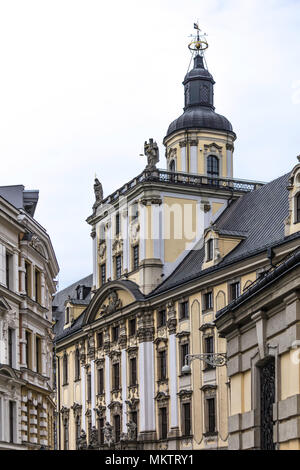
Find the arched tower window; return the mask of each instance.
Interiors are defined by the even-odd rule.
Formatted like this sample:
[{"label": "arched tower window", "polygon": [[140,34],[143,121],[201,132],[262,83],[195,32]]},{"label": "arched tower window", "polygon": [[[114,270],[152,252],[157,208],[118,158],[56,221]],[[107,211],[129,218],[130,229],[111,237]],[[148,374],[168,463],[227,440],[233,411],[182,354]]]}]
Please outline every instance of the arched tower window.
[{"label": "arched tower window", "polygon": [[173,160],[170,162],[169,171],[171,172],[175,172],[176,170],[176,165],[175,160]]},{"label": "arched tower window", "polygon": [[76,381],[80,379],[80,353],[78,347],[75,352],[75,379]]},{"label": "arched tower window", "polygon": [[217,157],[213,156],[209,156],[207,160],[207,174],[210,176],[218,178],[219,176],[219,160]]}]

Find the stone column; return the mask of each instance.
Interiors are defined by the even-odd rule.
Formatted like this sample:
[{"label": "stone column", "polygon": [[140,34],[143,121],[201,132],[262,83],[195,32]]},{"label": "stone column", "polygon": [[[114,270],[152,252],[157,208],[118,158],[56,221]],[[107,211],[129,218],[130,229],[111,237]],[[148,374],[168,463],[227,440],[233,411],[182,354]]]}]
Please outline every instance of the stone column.
[{"label": "stone column", "polygon": [[93,268],[93,289],[94,287],[95,289],[98,284],[97,272],[98,258],[97,241],[96,230],[94,226],[91,232],[92,244],[92,248]]},{"label": "stone column", "polygon": [[21,266],[19,267],[19,271],[21,279],[20,286],[20,294],[26,294],[25,285],[25,275],[26,271],[25,266],[25,254],[23,253],[22,252],[20,256],[21,260]]},{"label": "stone column", "polygon": [[44,271],[41,271],[41,305],[44,307],[46,307],[45,290],[45,275]]},{"label": "stone column", "polygon": [[18,293],[19,291],[19,275],[18,256],[18,252],[19,251],[15,250],[13,252],[13,288],[14,292]]},{"label": "stone column", "polygon": [[169,364],[170,386],[170,423],[171,433],[176,435],[178,431],[179,426],[178,415],[178,399],[177,395],[178,391],[177,380],[177,355],[176,332],[177,324],[176,313],[173,302],[168,303],[168,319],[167,323],[169,335]]},{"label": "stone column", "polygon": [[[187,160],[187,145],[185,140],[184,142],[180,142],[181,156],[181,170],[182,172],[186,172],[188,171]],[[177,168],[176,169],[177,171]]]},{"label": "stone column", "polygon": [[197,174],[198,172],[198,141],[196,140],[192,140],[190,143],[190,173]]},{"label": "stone column", "polygon": [[122,432],[127,434],[127,406],[126,402],[127,398],[127,356],[126,349],[127,343],[126,326],[125,322],[122,322],[121,327],[120,335],[119,344],[122,349],[121,354],[121,372],[122,394]]},{"label": "stone column", "polygon": [[154,350],[153,341],[154,337],[153,316],[153,312],[143,313],[138,316],[138,331],[137,331],[139,343],[139,376],[140,412],[140,433],[143,440],[150,440],[155,439],[155,402],[154,398],[155,392]]},{"label": "stone column", "polygon": [[92,420],[92,426],[95,426],[96,424],[95,414],[96,402],[95,382],[95,360],[92,360],[91,363],[91,400]]},{"label": "stone column", "polygon": [[112,279],[113,277],[112,255],[112,225],[111,220],[109,220],[106,225],[106,235],[107,251],[106,255],[107,263],[106,267],[107,271],[107,279]]}]

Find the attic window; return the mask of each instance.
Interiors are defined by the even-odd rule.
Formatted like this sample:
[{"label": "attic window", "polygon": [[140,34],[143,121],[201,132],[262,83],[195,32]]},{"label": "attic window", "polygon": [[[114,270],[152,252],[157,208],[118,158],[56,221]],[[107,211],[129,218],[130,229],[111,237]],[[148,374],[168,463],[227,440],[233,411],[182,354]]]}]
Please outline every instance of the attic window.
[{"label": "attic window", "polygon": [[208,262],[213,260],[213,250],[214,252],[213,247],[214,249],[213,243],[213,239],[211,239],[207,241],[207,260]]},{"label": "attic window", "polygon": [[65,312],[65,323],[68,324],[70,320],[70,311],[69,307],[66,307]]}]

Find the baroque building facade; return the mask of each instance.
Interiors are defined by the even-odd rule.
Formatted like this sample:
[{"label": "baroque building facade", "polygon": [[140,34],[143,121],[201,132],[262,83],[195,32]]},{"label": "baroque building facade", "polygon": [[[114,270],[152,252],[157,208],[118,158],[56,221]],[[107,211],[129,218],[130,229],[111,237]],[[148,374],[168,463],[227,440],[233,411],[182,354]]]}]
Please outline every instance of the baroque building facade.
[{"label": "baroque building facade", "polygon": [[39,195],[37,191],[28,191],[21,185],[0,187],[0,364],[0,449],[54,449],[54,419],[55,407],[53,385],[53,362],[52,297],[56,290],[55,278],[58,273],[58,265],[49,236],[45,230],[34,218]]},{"label": "baroque building facade", "polygon": [[[193,66],[184,79],[185,112],[170,125],[164,140],[167,170],[158,169],[159,154],[157,145],[152,139],[144,145],[148,164],[144,171],[105,199],[101,183],[96,178],[94,212],[88,217],[93,243],[93,274],[57,294],[53,304],[56,314],[55,337],[57,379],[58,449],[106,448],[173,449],[228,449],[229,436],[228,419],[237,409],[234,380],[227,372],[227,367],[216,367],[214,357],[219,353],[224,358],[227,351],[226,336],[219,336],[216,326],[216,313],[241,296],[274,265],[296,250],[299,244],[299,227],[296,222],[300,205],[297,189],[288,174],[268,184],[233,179],[233,156],[236,137],[230,122],[214,110],[214,80],[205,65],[199,37]],[[205,361],[195,361],[195,355]]]}]

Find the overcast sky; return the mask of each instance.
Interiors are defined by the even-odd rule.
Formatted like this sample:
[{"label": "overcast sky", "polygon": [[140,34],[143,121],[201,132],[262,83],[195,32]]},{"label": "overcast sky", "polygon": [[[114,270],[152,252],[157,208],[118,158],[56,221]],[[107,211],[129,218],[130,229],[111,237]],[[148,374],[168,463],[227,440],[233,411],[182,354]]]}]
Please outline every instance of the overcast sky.
[{"label": "overcast sky", "polygon": [[40,198],[35,217],[50,233],[60,266],[59,283],[60,289],[92,272],[90,228],[85,221],[94,202],[93,181],[95,173],[102,182],[106,196],[143,170],[145,162],[141,156],[144,140],[152,137],[158,141],[161,151],[160,167],[165,167],[162,141],[170,122],[181,114],[183,105],[183,80],[191,58],[187,46],[195,20],[208,34],[209,48],[206,55],[208,66],[215,79],[215,110],[229,118],[238,137],[235,153],[235,178],[269,181],[291,170],[300,151],[299,134],[300,92],[300,0],[150,0],[116,0],[109,2],[102,0],[0,0],[0,152],[1,158],[0,185],[24,184],[27,189],[40,189]]}]

